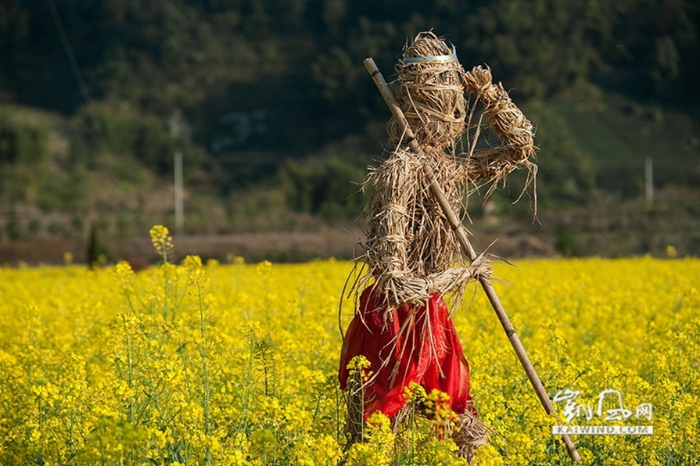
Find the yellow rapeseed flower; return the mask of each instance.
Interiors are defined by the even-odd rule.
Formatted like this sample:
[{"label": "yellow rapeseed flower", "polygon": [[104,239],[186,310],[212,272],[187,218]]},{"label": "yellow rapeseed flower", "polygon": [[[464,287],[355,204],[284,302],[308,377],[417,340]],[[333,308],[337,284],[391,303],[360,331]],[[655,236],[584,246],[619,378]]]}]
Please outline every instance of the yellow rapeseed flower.
[{"label": "yellow rapeseed flower", "polygon": [[[339,464],[460,464],[449,436],[452,420],[446,396],[412,384],[403,396],[416,406],[408,429],[394,434],[389,418],[374,415],[366,425],[366,441],[343,451],[346,413],[337,378],[341,338],[337,323],[342,286],[353,264],[340,261],[320,261],[304,264],[238,263],[207,267],[194,255],[179,265],[170,263],[135,274],[127,262],[119,262],[112,271],[74,267],[0,268],[0,464],[131,464],[140,461],[162,464],[265,464]],[[495,287],[549,395],[579,393],[568,400],[581,406],[571,425],[654,426],[654,435],[572,436],[586,464],[691,465],[700,454],[696,422],[700,415],[700,260],[692,259],[659,260],[646,258],[612,260],[590,259],[520,261],[517,268],[495,263]],[[471,393],[482,420],[493,432],[490,444],[479,449],[474,464],[491,465],[569,464],[561,439],[551,433],[555,422],[539,404],[499,322],[481,291],[476,293],[453,315],[471,370]],[[606,422],[607,410],[615,409],[612,396],[607,398],[598,417],[598,398],[606,389],[618,391],[629,418]],[[369,359],[357,357],[348,368],[366,381],[372,374]],[[153,240],[165,251],[173,246],[166,227],[154,227]],[[346,326],[354,310],[351,300],[343,301],[343,322]],[[567,400],[555,402],[559,417],[566,423]],[[425,406],[433,417],[420,416]]]}]

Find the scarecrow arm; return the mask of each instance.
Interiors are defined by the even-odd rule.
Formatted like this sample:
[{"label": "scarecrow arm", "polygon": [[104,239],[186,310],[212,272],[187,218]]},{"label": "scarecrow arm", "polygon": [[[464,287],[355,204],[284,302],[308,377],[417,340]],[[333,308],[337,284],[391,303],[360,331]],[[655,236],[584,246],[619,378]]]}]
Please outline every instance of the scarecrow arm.
[{"label": "scarecrow arm", "polygon": [[471,147],[466,166],[467,174],[471,182],[484,181],[504,181],[509,173],[520,166],[524,167],[534,173],[536,169],[535,164],[530,160],[534,155],[537,148],[534,144],[534,130],[531,123],[513,102],[501,83],[496,84],[492,83],[492,76],[489,67],[476,66],[470,71],[464,73],[464,90],[471,95],[475,95],[477,99],[483,106],[484,115],[491,129],[505,145],[478,153],[474,153],[475,144]]},{"label": "scarecrow arm", "polygon": [[469,266],[455,267],[439,273],[432,274],[424,278],[408,273],[400,273],[396,275],[389,273],[387,278],[382,285],[386,291],[392,308],[407,303],[423,304],[434,294],[445,294],[454,289],[463,287],[469,280],[476,279],[482,276],[490,276],[490,268],[488,263],[485,259],[481,258]]}]

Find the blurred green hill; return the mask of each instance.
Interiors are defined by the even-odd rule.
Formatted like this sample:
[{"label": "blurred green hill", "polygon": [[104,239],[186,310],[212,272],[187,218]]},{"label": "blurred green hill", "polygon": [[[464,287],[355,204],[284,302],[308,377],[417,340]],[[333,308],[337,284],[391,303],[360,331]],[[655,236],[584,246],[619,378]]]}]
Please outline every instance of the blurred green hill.
[{"label": "blurred green hill", "polygon": [[[538,165],[537,201],[542,230],[531,230],[533,197],[509,206],[521,193],[524,177],[519,175],[487,205],[473,201],[475,226],[502,225],[493,215],[516,221],[515,229],[548,238],[544,248],[522,246],[522,253],[611,254],[658,252],[671,240],[682,253],[700,254],[696,201],[700,181],[700,5],[697,1],[627,0],[621,2],[534,0],[459,1],[241,0],[178,0],[143,2],[116,0],[11,0],[0,3],[0,244],[68,238],[79,244],[98,230],[105,253],[114,257],[131,254],[134,239],[155,223],[173,224],[173,153],[184,153],[186,209],[185,235],[229,235],[263,231],[315,231],[333,225],[353,231],[361,227],[355,220],[365,202],[357,190],[367,165],[382,157],[388,113],[361,64],[364,57],[373,56],[388,78],[407,38],[431,28],[455,44],[464,68],[486,62],[537,127]],[[610,249],[594,227],[571,222],[570,212],[598,212],[599,218],[619,218],[621,207],[645,216],[662,208],[666,225],[677,225],[666,237],[648,220],[634,234],[656,239],[631,238]],[[645,202],[646,160],[653,165],[654,204]],[[598,227],[619,233],[613,221],[601,220]]]}]

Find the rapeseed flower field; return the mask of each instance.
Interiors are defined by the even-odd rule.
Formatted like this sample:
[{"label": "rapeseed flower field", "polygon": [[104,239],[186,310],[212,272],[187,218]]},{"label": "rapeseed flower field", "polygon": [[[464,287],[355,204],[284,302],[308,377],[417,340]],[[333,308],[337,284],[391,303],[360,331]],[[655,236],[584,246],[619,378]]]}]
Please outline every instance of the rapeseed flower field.
[{"label": "rapeseed flower field", "polygon": [[[246,264],[240,259],[224,265],[190,256],[175,266],[170,257],[172,245],[167,230],[159,226],[150,233],[164,264],[136,274],[126,262],[93,271],[79,266],[0,269],[0,464],[80,465],[113,464],[333,465],[338,464],[464,464],[453,455],[454,446],[433,422],[415,417],[407,430],[396,437],[381,414],[368,422],[366,441],[343,452],[344,402],[336,378],[341,341],[340,328],[347,326],[353,311],[352,301],[344,298],[340,321],[338,312],[342,290],[353,264],[331,260],[297,264]],[[572,435],[585,465],[692,465],[700,455],[700,259],[625,259],[536,260],[494,264],[497,291],[558,410],[563,425],[627,428],[621,435]],[[472,392],[485,423],[492,429],[491,444],[481,448],[475,461],[483,465],[571,465],[560,438],[552,431],[557,421],[545,414],[481,290],[471,287],[454,317],[472,372]],[[654,432],[636,436],[635,426],[652,426]],[[423,398],[439,403],[441,394],[422,394]]]}]

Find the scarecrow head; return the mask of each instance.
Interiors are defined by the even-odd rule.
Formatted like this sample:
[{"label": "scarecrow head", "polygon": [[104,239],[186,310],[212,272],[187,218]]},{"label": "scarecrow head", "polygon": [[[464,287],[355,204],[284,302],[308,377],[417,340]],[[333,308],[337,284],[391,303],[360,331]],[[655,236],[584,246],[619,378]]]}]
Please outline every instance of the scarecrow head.
[{"label": "scarecrow head", "polygon": [[[467,109],[467,101],[465,97],[463,79],[464,71],[457,58],[455,48],[436,36],[432,31],[418,33],[411,43],[407,43],[396,66],[396,70],[400,87],[396,97],[420,146],[443,149],[452,152],[457,141],[465,130],[465,117]],[[397,123],[392,119],[389,123],[388,129],[392,143],[399,144],[408,142]]]}]

